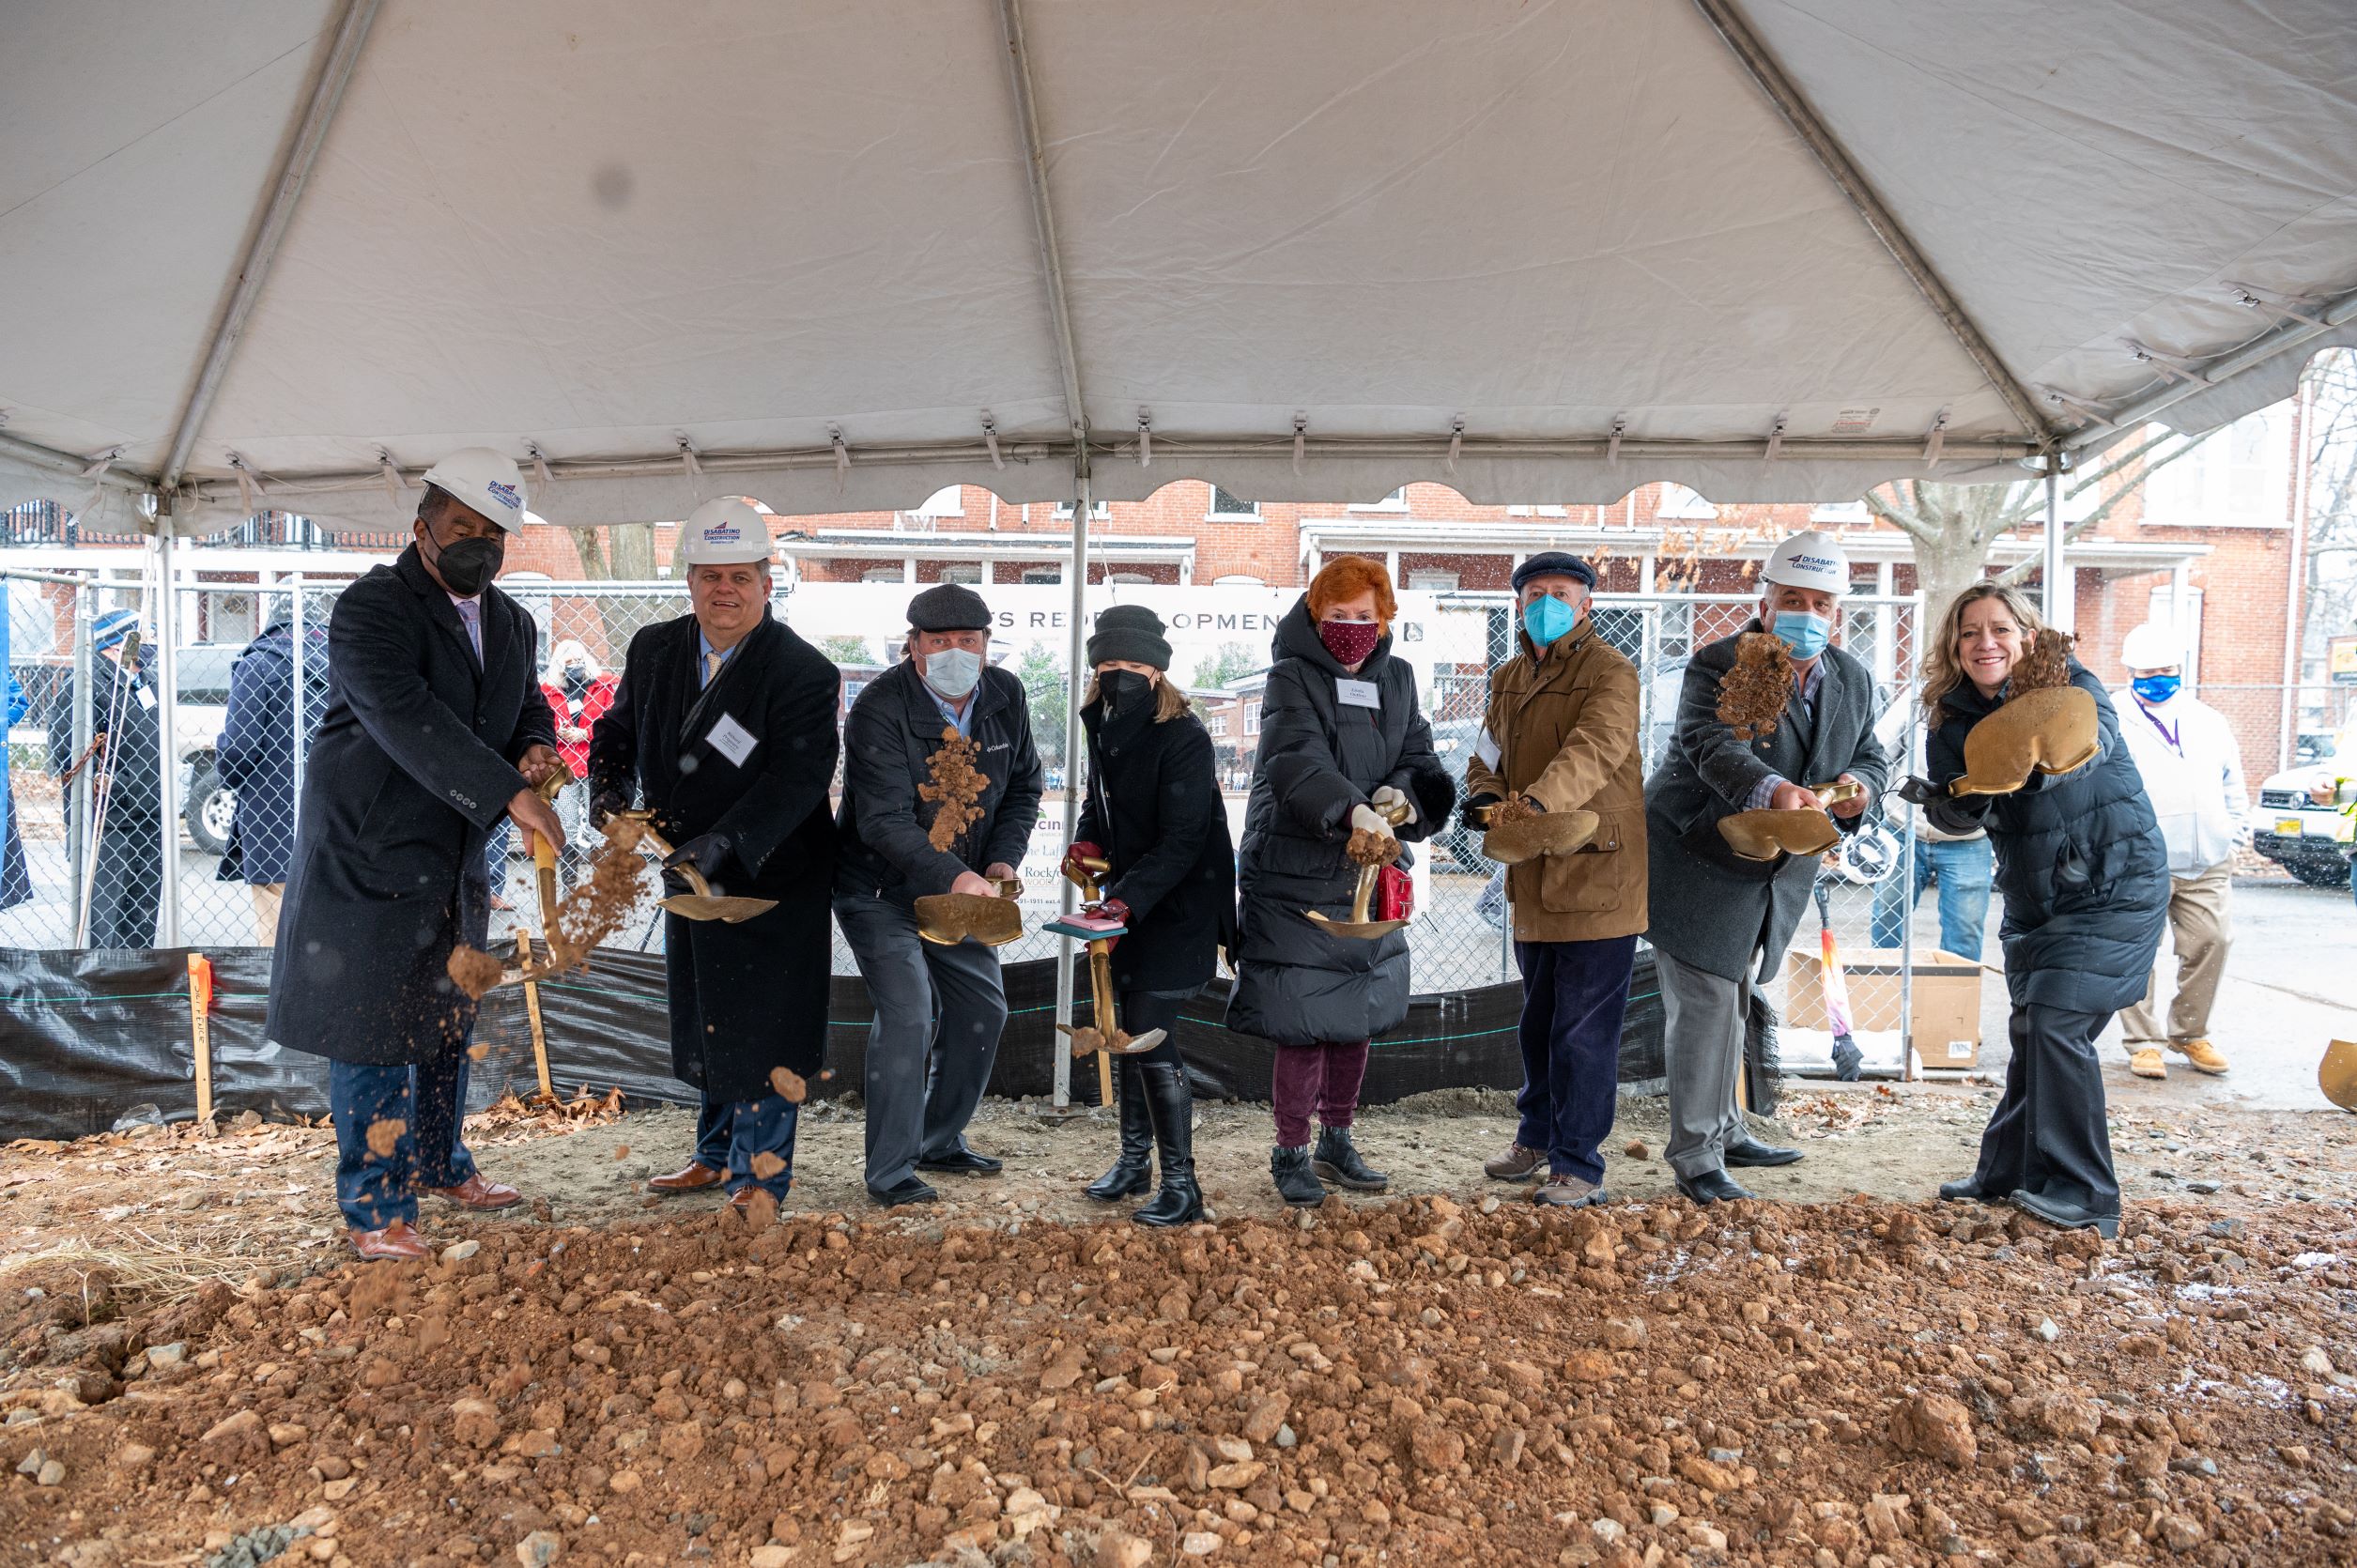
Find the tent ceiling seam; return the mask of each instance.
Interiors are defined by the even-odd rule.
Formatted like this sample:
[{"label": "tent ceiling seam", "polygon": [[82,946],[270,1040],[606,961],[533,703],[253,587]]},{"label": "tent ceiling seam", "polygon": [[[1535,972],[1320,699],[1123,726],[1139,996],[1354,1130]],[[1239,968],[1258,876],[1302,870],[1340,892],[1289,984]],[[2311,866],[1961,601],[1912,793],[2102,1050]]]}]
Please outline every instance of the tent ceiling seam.
[{"label": "tent ceiling seam", "polygon": [[1071,439],[1076,484],[1086,477],[1089,459],[1088,426],[1053,205],[1051,199],[1031,65],[1020,12],[1020,0],[998,0],[1026,169],[1033,216]]},{"label": "tent ceiling seam", "polygon": [[1817,161],[1841,194],[1888,253],[2019,423],[2043,445],[2053,442],[2054,433],[2024,386],[2015,377],[1798,89],[1743,19],[1733,0],[1694,0],[1743,68]]},{"label": "tent ceiling seam", "polygon": [[237,348],[362,50],[381,0],[347,0],[331,47],[307,94],[301,121],[271,184],[270,201],[234,277],[234,286],[178,419],[156,486],[166,498],[178,485],[195,442],[223,382]]},{"label": "tent ceiling seam", "polygon": [[2198,394],[2214,392],[2257,370],[2287,351],[2325,337],[2357,320],[2357,290],[2324,303],[2314,317],[2303,315],[2290,316],[2275,329],[2209,361],[2171,361],[2194,374],[2168,377],[2161,389],[2114,410],[2103,410],[2059,393],[2053,394],[2097,423],[2070,434],[2061,443],[2067,450],[2079,451],[2116,439],[2120,432],[2132,430],[2164,409]]}]

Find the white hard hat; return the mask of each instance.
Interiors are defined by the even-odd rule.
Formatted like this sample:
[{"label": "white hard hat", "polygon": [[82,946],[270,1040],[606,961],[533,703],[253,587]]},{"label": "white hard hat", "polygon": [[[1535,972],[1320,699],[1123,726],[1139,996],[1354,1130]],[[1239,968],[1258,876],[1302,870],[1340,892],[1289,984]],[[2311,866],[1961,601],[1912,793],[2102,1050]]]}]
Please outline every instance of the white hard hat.
[{"label": "white hard hat", "polygon": [[470,447],[451,453],[425,472],[424,482],[445,492],[459,502],[511,533],[519,530],[525,522],[526,494],[520,469],[515,461],[488,447]]},{"label": "white hard hat", "polygon": [[2184,658],[2182,641],[2173,627],[2156,623],[2146,623],[2129,631],[2121,644],[2120,662],[2129,670],[2180,668]]},{"label": "white hard hat", "polygon": [[681,526],[680,559],[687,565],[741,563],[770,561],[773,546],[763,512],[747,497],[723,497],[701,502]]},{"label": "white hard hat", "polygon": [[1826,532],[1812,530],[1794,534],[1781,541],[1770,554],[1761,575],[1765,582],[1841,594],[1849,591],[1850,560],[1837,539]]}]

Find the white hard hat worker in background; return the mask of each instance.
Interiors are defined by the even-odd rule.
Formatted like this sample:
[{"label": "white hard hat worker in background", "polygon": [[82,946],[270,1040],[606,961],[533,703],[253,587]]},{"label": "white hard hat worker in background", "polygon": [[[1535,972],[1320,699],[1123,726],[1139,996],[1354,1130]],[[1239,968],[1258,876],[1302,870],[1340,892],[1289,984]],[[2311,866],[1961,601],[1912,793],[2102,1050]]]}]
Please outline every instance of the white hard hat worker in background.
[{"label": "white hard hat worker in background", "polygon": [[2118,1013],[2131,1072],[2140,1078],[2165,1079],[2164,1050],[2174,1052],[2199,1073],[2224,1075],[2229,1063],[2206,1035],[2230,946],[2229,886],[2235,851],[2249,838],[2248,806],[2238,742],[2225,715],[2183,690],[2186,640],[2173,626],[2149,622],[2131,630],[2122,640],[2120,661],[2130,677],[2126,689],[2111,694],[2122,738],[2143,781],[2168,851],[2170,887],[2167,915],[2176,954],[2175,993],[2164,1020],[2159,1008],[2161,960],[2141,1001]]}]

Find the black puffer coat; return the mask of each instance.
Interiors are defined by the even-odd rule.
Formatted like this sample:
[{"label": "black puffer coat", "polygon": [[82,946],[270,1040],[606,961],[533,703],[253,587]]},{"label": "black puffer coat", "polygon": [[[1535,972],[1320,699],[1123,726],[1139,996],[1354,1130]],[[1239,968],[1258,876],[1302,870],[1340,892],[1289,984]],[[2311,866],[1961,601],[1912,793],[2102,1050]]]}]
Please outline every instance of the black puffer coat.
[{"label": "black puffer coat", "polygon": [[[1390,657],[1391,638],[1385,636],[1353,678],[1320,641],[1304,595],[1284,618],[1275,636],[1262,709],[1262,730],[1240,855],[1240,942],[1234,955],[1240,979],[1225,1021],[1229,1027],[1284,1044],[1367,1039],[1405,1021],[1410,992],[1409,947],[1403,931],[1371,941],[1331,936],[1303,916],[1309,909],[1347,920],[1359,869],[1346,856],[1351,809],[1386,783],[1401,790],[1414,805],[1418,821],[1397,831],[1403,842],[1422,841],[1444,822],[1455,805],[1455,782],[1437,761],[1410,666]],[[1371,683],[1379,689],[1377,708],[1342,703],[1336,684],[1341,679]]]},{"label": "black puffer coat", "polygon": [[[1996,855],[1995,886],[2005,901],[2001,936],[2011,1001],[2086,1012],[2113,1012],[2144,997],[2165,919],[2170,887],[2165,844],[2103,686],[2074,659],[2071,683],[2090,694],[2098,706],[2102,745],[2098,758],[2070,775],[2033,775],[2019,793],[1936,802],[1926,813],[1945,832],[1986,826]],[[1928,752],[1929,778],[1942,788],[1964,773],[1964,741],[1975,723],[2000,706],[1966,682],[1943,699],[1944,720],[1932,733]]]},{"label": "black puffer coat", "polygon": [[1191,713],[1157,723],[1151,697],[1108,719],[1101,700],[1082,709],[1090,765],[1088,789],[1074,839],[1102,847],[1113,869],[1104,891],[1130,906],[1129,934],[1115,945],[1109,961],[1117,991],[1170,991],[1201,986],[1215,974],[1218,948],[1235,945],[1235,855],[1209,735]]}]

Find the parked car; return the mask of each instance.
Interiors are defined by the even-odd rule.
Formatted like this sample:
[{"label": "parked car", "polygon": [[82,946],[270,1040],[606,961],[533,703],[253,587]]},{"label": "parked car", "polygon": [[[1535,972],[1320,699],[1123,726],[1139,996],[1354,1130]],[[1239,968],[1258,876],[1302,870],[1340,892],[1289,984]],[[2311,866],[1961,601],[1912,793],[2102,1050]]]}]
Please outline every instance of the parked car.
[{"label": "parked car", "polygon": [[218,738],[224,724],[231,668],[246,644],[215,643],[182,646],[177,654],[176,750],[181,765],[182,822],[194,845],[202,853],[217,855],[225,851],[235,808],[235,794],[220,783],[215,755]]},{"label": "parked car", "polygon": [[[2353,834],[2357,834],[2357,721],[2340,730],[2328,756],[2266,778],[2261,785],[2258,807],[2253,817],[2253,848],[2307,885],[2334,888],[2349,883]],[[2332,802],[2318,805],[2313,794],[2318,786],[2331,786]]]}]

